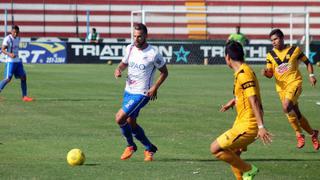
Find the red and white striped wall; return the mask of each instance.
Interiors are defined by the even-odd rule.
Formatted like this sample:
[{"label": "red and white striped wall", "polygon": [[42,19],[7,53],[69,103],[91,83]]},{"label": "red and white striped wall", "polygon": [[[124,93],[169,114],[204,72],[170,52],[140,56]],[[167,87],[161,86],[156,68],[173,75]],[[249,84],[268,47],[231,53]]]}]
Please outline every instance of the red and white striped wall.
[{"label": "red and white striped wall", "polygon": [[[150,0],[27,0],[0,0],[0,36],[4,36],[4,9],[8,9],[8,25],[11,25],[13,22],[21,27],[21,35],[25,37],[80,37],[84,38],[86,34],[86,11],[90,9],[90,26],[95,27],[102,38],[130,38],[130,12],[134,10],[188,10],[222,12],[221,14],[215,14],[198,13],[176,14],[172,13],[165,16],[160,16],[156,14],[145,17],[149,30],[149,38],[158,39],[226,39],[229,34],[235,31],[234,26],[241,25],[241,31],[251,39],[267,39],[269,31],[273,28],[282,28],[287,34],[289,30],[288,16],[279,16],[267,14],[258,16],[246,15],[231,15],[227,16],[222,14],[224,11],[241,12],[249,11],[264,12],[277,12],[310,11],[310,32],[312,40],[320,40],[320,1],[316,0],[268,0],[240,0],[236,1],[226,0],[162,0],[158,1]],[[298,38],[304,30],[304,19],[300,17],[296,17],[294,21],[294,32]]]}]

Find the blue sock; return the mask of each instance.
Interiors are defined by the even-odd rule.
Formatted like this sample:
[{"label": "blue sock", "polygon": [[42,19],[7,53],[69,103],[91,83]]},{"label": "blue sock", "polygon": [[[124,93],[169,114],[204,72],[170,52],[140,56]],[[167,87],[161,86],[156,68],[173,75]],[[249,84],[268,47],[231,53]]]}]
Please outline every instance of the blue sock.
[{"label": "blue sock", "polygon": [[133,140],[132,131],[131,126],[126,122],[125,124],[121,125],[120,126],[121,132],[124,137],[125,137],[128,144],[128,146],[136,146],[136,145]]},{"label": "blue sock", "polygon": [[27,87],[26,80],[21,80],[21,84],[22,96],[23,97],[27,95]]},{"label": "blue sock", "polygon": [[5,79],[1,81],[0,84],[0,90],[1,92],[4,88],[9,82],[9,80],[7,79]]},{"label": "blue sock", "polygon": [[146,150],[150,150],[152,145],[148,138],[146,136],[143,129],[138,125],[137,125],[135,129],[132,129],[132,132],[136,139],[138,140],[145,146]]}]

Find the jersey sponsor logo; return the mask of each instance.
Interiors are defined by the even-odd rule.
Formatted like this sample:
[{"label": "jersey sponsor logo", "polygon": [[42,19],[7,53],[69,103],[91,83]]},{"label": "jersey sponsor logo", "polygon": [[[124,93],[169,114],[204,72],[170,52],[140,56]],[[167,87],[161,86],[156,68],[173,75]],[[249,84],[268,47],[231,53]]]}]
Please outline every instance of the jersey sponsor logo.
[{"label": "jersey sponsor logo", "polygon": [[134,69],[145,70],[146,66],[144,64],[140,64],[133,62],[129,62],[129,67]]},{"label": "jersey sponsor logo", "polygon": [[289,63],[282,63],[282,64],[275,68],[276,72],[279,74],[283,74],[287,72],[291,68],[291,64]]},{"label": "jersey sponsor logo", "polygon": [[288,59],[290,59],[291,55],[289,54],[287,54],[285,58]]},{"label": "jersey sponsor logo", "polygon": [[143,60],[148,61],[149,59],[152,60],[154,58],[151,56],[147,57],[149,56],[145,56],[144,55]]},{"label": "jersey sponsor logo", "polygon": [[128,80],[129,85],[135,84],[137,82],[133,80]]},{"label": "jersey sponsor logo", "polygon": [[251,87],[255,87],[255,82],[253,81],[249,81],[247,82],[246,82],[241,85],[243,89],[246,89]]},{"label": "jersey sponsor logo", "polygon": [[230,139],[228,135],[226,133],[225,135],[225,139],[228,140]]},{"label": "jersey sponsor logo", "polygon": [[128,103],[124,106],[127,108],[129,108],[134,102],[135,101],[131,99],[129,102],[128,100]]},{"label": "jersey sponsor logo", "polygon": [[131,85],[136,83],[136,81],[129,78],[131,76],[129,76],[127,80],[128,84]]}]

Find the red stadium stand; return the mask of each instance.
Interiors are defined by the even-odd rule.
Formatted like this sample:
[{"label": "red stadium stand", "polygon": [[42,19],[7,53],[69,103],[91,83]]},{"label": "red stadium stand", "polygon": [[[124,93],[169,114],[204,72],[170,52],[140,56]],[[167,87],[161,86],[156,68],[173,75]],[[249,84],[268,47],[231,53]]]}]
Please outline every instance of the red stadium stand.
[{"label": "red stadium stand", "polygon": [[[85,38],[86,34],[86,11],[90,10],[90,26],[96,28],[102,38],[130,38],[130,15],[132,10],[183,10],[198,9],[214,11],[220,11],[225,9],[237,11],[253,10],[272,11],[301,11],[308,10],[310,13],[310,34],[313,40],[320,40],[320,2],[313,0],[303,0],[292,1],[286,0],[276,1],[240,0],[236,1],[226,0],[164,0],[157,1],[151,0],[71,0],[67,1],[63,0],[0,0],[0,8],[1,14],[4,14],[4,9],[8,9],[8,25],[15,24],[21,26],[22,36],[27,37],[60,37],[64,38],[75,37]],[[204,15],[207,20],[203,22],[176,21],[172,22],[151,21],[148,26],[152,27],[149,37],[153,39],[186,39],[194,37],[201,39],[207,38],[212,39],[226,39],[230,32],[234,32],[234,27],[240,25],[243,33],[247,35],[249,39],[267,39],[267,32],[272,28],[289,28],[289,23],[264,22],[260,21],[249,22],[243,21],[241,23],[229,22],[227,18],[221,22],[210,21],[211,15]],[[4,16],[0,15],[0,36],[4,36]],[[191,7],[193,2],[203,2],[204,6]],[[169,29],[173,29],[174,33],[160,33],[164,29]],[[303,23],[297,23],[295,27],[304,27]],[[193,26],[201,30],[197,31],[192,30]],[[179,16],[187,16],[185,13]],[[263,18],[257,16],[256,19]],[[266,31],[261,31],[261,29],[266,29]],[[201,28],[207,29],[202,31]]]}]

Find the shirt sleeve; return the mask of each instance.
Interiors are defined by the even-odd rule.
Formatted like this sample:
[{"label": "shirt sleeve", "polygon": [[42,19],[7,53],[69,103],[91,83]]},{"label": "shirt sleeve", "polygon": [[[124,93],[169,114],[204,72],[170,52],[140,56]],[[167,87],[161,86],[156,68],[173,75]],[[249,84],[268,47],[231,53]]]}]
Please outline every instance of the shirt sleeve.
[{"label": "shirt sleeve", "polygon": [[162,55],[158,53],[157,53],[154,60],[154,66],[158,69],[162,68],[166,63]]},{"label": "shirt sleeve", "polygon": [[250,97],[251,96],[259,94],[257,92],[257,87],[256,82],[254,78],[254,77],[251,76],[247,74],[241,73],[243,74],[239,74],[238,78],[239,80],[239,82],[246,96],[246,97]]},{"label": "shirt sleeve", "polygon": [[298,54],[297,60],[300,60],[304,62],[305,63],[309,61],[307,57],[305,55],[298,46],[297,48],[296,46],[296,50]]},{"label": "shirt sleeve", "polygon": [[269,69],[273,69],[273,68],[272,59],[271,61],[272,57],[270,53],[268,53],[266,59],[266,68]]},{"label": "shirt sleeve", "polygon": [[9,44],[9,40],[8,36],[6,37],[5,37],[3,41],[2,46],[8,46]]},{"label": "shirt sleeve", "polygon": [[124,58],[123,56],[122,61],[122,62],[126,64],[128,64],[128,62],[133,46],[133,45],[131,44],[126,47]]}]

